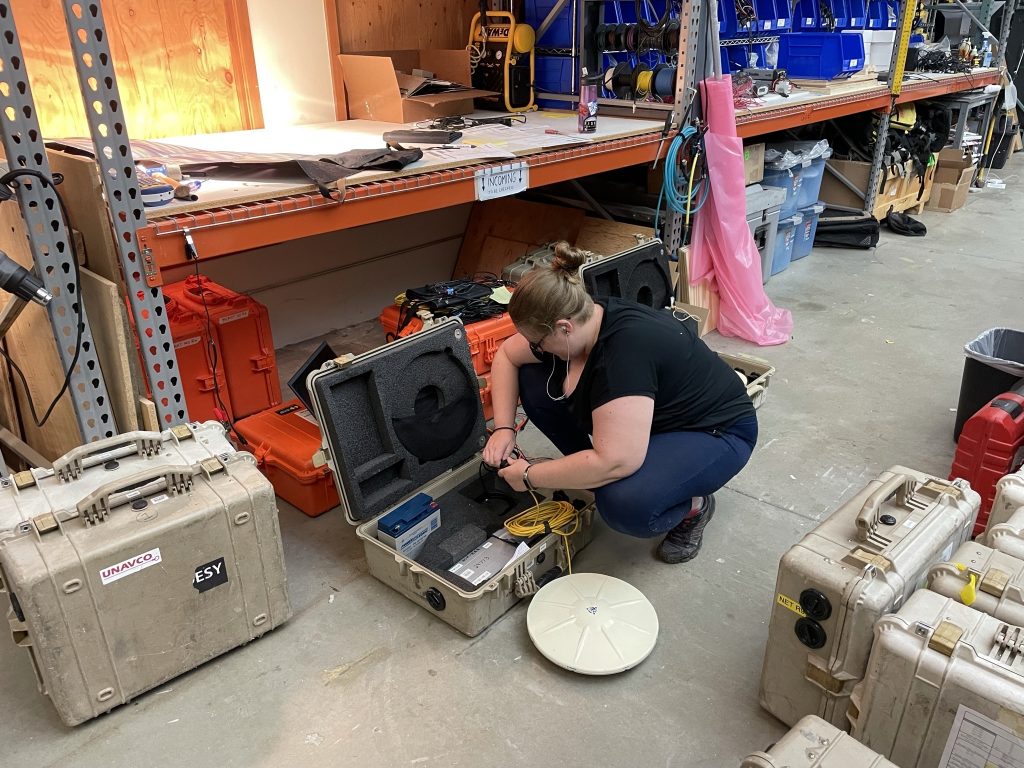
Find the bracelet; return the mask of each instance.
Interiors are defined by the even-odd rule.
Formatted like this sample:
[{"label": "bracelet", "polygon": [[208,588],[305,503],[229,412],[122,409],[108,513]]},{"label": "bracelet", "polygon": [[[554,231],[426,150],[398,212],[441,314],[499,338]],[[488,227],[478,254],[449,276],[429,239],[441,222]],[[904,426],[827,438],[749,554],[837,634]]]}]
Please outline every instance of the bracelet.
[{"label": "bracelet", "polygon": [[500,430],[508,430],[512,431],[517,434],[518,430],[512,426],[496,426],[491,429],[492,434]]},{"label": "bracelet", "polygon": [[532,466],[529,463],[523,472],[522,479],[525,486],[529,491],[535,491],[538,490],[534,487],[529,478],[529,471]]}]

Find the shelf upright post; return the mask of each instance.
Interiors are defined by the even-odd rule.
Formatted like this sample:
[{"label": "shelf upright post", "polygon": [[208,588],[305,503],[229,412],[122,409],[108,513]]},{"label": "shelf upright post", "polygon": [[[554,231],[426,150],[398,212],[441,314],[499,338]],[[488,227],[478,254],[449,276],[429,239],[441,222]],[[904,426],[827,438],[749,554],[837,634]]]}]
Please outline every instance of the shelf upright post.
[{"label": "shelf upright post", "polygon": [[161,426],[166,428],[189,420],[161,286],[149,287],[146,277],[158,268],[140,247],[136,227],[146,223],[139,187],[101,7],[99,0],[61,0],[76,69],[115,236],[119,258],[145,365],[145,374],[151,390]]},{"label": "shelf upright post", "polygon": [[1002,17],[999,40],[998,43],[999,49],[992,64],[997,67],[1002,67],[1006,60],[1005,54],[1012,20],[1016,10],[1017,0],[1006,0],[1002,10]]},{"label": "shelf upright post", "polygon": [[[24,176],[18,178],[17,198],[26,227],[37,274],[53,298],[47,309],[60,361],[66,372],[74,359],[78,334],[77,317],[81,310],[81,346],[77,363],[71,373],[68,391],[84,443],[115,435],[117,430],[85,307],[74,274],[76,257],[54,188],[34,178]],[[0,127],[9,170],[31,169],[53,178],[40,130],[31,88],[10,2],[0,0],[0,113]]]},{"label": "shelf upright post", "polygon": [[889,108],[879,114],[872,162],[864,198],[864,215],[872,215],[877,200],[879,176],[881,172],[890,117],[902,88],[906,60],[913,23],[916,16],[917,6],[915,0],[904,0],[901,6],[902,12],[896,39],[890,61],[888,86],[891,98]]},{"label": "shelf upright post", "polygon": [[[692,101],[696,97],[697,77],[697,58],[699,47],[701,23],[717,23],[717,18],[713,21],[705,18],[705,8],[711,7],[702,0],[684,0],[681,5],[676,85],[671,121],[677,131],[682,131],[684,118]],[[670,255],[678,255],[682,244],[683,214],[669,210],[666,215],[664,230],[664,244]]]}]

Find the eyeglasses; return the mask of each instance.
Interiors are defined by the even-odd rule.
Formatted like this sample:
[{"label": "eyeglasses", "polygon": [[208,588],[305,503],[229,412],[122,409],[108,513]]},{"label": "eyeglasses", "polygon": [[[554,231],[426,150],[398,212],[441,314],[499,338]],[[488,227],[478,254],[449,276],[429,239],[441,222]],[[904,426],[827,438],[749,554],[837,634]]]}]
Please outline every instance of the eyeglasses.
[{"label": "eyeglasses", "polygon": [[549,334],[546,334],[536,342],[528,341],[529,349],[538,359],[544,355],[544,351],[541,346]]}]

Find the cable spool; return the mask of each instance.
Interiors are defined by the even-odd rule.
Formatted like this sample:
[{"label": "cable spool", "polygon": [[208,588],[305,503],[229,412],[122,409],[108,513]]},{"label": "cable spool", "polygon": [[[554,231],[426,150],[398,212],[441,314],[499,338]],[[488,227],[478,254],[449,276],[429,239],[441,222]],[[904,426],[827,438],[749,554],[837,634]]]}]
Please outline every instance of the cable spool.
[{"label": "cable spool", "polygon": [[680,25],[678,21],[670,21],[661,37],[660,44],[660,50],[669,55],[673,55],[678,53],[680,34]]},{"label": "cable spool", "polygon": [[619,51],[624,51],[626,39],[630,25],[622,23],[616,26],[614,42],[614,50]]},{"label": "cable spool", "polygon": [[607,46],[607,31],[610,25],[603,24],[599,24],[595,29],[593,34],[594,48],[600,51],[606,50]]},{"label": "cable spool", "polygon": [[638,29],[636,25],[629,25],[625,37],[625,50],[631,53],[637,53],[639,38]]},{"label": "cable spool", "polygon": [[676,88],[677,72],[677,67],[669,64],[658,64],[654,69],[652,74],[651,91],[652,95],[662,100],[670,99],[674,98]]},{"label": "cable spool", "polygon": [[653,75],[653,71],[649,68],[641,64],[634,68],[632,72],[632,85],[633,99],[638,100],[644,99],[650,94]]},{"label": "cable spool", "polygon": [[633,73],[631,68],[628,63],[622,62],[613,67],[605,71],[603,84],[606,89],[614,93],[617,98],[624,99],[628,99],[632,98],[633,90]]}]

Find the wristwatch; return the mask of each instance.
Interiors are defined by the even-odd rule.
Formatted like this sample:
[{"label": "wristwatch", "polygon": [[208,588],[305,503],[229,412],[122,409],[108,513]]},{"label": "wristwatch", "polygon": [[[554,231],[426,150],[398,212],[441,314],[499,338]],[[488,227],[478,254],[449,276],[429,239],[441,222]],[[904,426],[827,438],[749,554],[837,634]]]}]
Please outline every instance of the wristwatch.
[{"label": "wristwatch", "polygon": [[523,472],[522,479],[525,486],[529,491],[535,491],[538,490],[534,487],[529,478],[529,471],[533,465],[528,464]]}]

